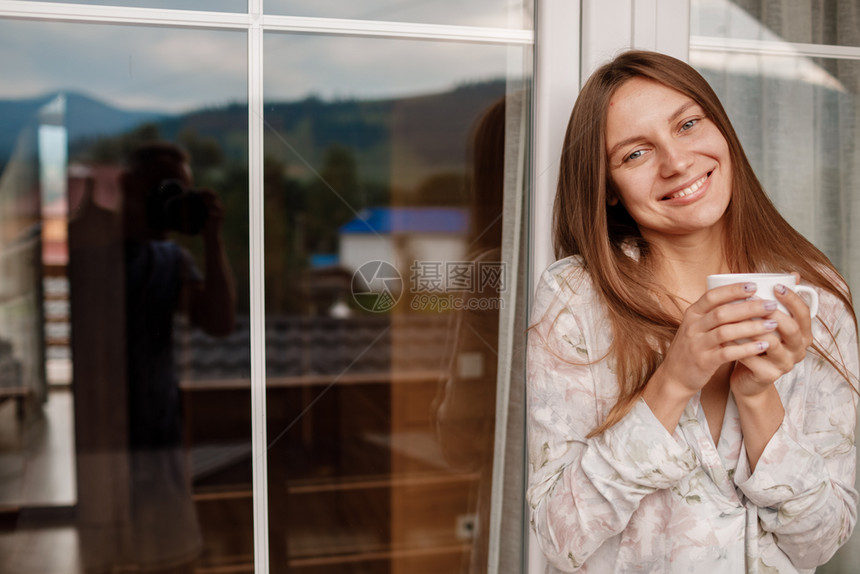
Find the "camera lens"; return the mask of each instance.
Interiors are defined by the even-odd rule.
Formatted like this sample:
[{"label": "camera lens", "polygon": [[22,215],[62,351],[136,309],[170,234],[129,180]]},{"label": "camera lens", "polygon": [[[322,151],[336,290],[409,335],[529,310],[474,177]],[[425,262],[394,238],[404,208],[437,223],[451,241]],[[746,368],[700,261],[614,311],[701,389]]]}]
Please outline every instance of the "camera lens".
[{"label": "camera lens", "polygon": [[173,180],[165,180],[153,192],[148,199],[147,214],[148,223],[151,228],[175,231],[186,234],[194,235],[200,232],[205,224],[208,217],[208,210],[202,193],[198,190],[185,188],[180,181]]}]

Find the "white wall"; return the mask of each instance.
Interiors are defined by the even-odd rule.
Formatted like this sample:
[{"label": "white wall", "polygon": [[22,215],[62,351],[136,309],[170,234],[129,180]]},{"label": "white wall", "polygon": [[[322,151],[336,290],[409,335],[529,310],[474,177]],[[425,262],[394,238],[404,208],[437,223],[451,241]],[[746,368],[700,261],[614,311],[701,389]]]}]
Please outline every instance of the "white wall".
[{"label": "white wall", "polygon": [[340,265],[353,272],[365,263],[378,260],[390,263],[399,269],[406,279],[409,272],[409,267],[413,261],[462,261],[465,251],[465,239],[459,235],[429,234],[414,234],[397,236],[366,234],[343,234],[340,240]]},{"label": "white wall", "polygon": [[355,272],[361,265],[373,261],[385,261],[396,266],[394,246],[390,236],[385,235],[343,234],[340,239],[340,247],[339,256],[341,266],[347,269],[351,272]]}]

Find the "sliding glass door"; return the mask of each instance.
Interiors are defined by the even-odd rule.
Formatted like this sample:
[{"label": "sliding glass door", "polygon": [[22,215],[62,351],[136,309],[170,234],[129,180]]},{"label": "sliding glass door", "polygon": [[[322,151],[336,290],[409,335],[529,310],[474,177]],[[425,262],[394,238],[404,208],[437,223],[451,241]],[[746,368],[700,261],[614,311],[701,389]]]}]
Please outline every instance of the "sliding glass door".
[{"label": "sliding glass door", "polygon": [[0,1],[0,46],[9,57],[0,62],[0,477],[0,570],[11,573],[180,572],[483,572],[500,542],[503,513],[513,526],[504,552],[522,556],[521,508],[514,498],[500,502],[502,484],[522,462],[506,443],[509,408],[521,408],[522,376],[516,356],[524,337],[528,191],[532,125],[533,6],[501,0],[419,6],[406,2],[353,3],[253,2],[183,3],[133,0],[87,3]]}]

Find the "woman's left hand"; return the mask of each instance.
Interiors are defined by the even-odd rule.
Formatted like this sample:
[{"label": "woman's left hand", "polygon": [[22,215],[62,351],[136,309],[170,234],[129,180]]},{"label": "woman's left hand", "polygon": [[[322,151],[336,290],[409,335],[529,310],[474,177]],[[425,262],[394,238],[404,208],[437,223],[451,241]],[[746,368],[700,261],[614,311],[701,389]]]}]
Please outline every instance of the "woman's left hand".
[{"label": "woman's left hand", "polygon": [[779,302],[787,308],[789,314],[776,310],[765,318],[777,322],[777,328],[772,332],[755,339],[768,342],[768,349],[762,354],[744,359],[737,362],[730,379],[731,389],[736,398],[753,397],[766,391],[779,377],[788,372],[805,357],[807,349],[812,343],[813,339],[811,326],[812,322],[809,308],[800,296],[787,287],[774,288],[774,294]]}]

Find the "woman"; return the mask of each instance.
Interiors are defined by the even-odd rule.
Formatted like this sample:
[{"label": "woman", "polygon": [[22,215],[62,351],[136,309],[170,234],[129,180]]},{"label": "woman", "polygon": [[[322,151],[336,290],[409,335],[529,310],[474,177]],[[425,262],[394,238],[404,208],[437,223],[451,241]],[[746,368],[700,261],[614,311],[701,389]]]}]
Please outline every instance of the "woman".
[{"label": "woman", "polygon": [[[827,258],[786,223],[766,197],[715,94],[700,75],[683,62],[655,53],[630,51],[594,72],[579,96],[568,127],[555,206],[554,239],[558,261],[545,272],[537,289],[528,355],[530,484],[528,493],[534,530],[553,571],[611,573],[641,572],[776,573],[811,572],[848,539],[856,520],[854,425],[856,418],[857,329],[848,288]],[[706,291],[707,274],[764,271],[794,272],[819,291],[820,311],[813,322],[804,301],[789,289],[776,296],[790,313],[776,311],[774,303],[749,298],[749,285],[737,284]]]}]

